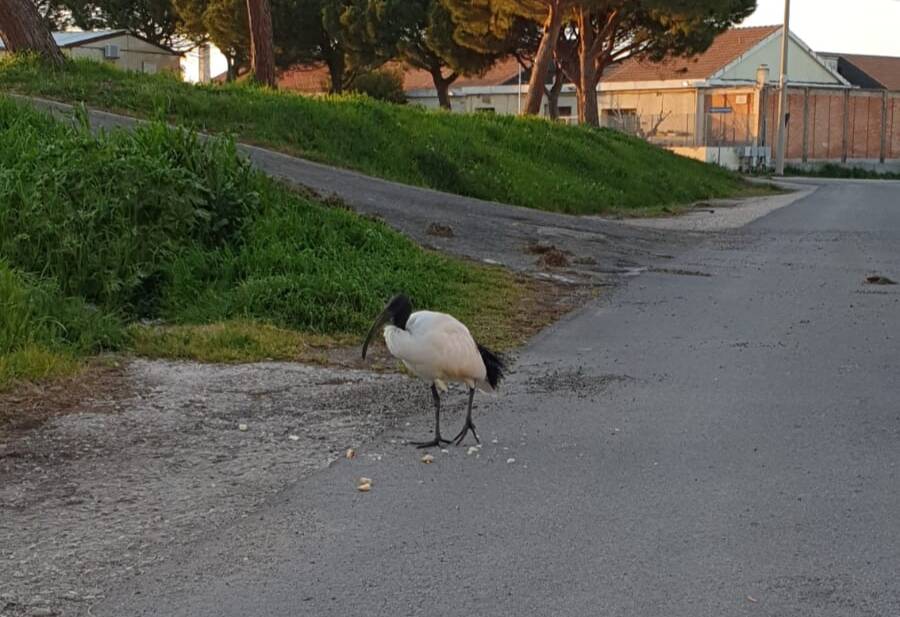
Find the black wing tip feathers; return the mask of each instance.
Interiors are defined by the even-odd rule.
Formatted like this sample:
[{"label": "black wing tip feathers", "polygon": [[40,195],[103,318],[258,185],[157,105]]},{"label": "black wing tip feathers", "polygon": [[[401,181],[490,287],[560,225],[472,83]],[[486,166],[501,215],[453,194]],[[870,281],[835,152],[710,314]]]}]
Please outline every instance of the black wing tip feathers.
[{"label": "black wing tip feathers", "polygon": [[478,349],[486,368],[487,380],[492,389],[496,389],[499,383],[504,377],[504,373],[506,366],[502,358],[495,353],[480,344],[476,343]]}]

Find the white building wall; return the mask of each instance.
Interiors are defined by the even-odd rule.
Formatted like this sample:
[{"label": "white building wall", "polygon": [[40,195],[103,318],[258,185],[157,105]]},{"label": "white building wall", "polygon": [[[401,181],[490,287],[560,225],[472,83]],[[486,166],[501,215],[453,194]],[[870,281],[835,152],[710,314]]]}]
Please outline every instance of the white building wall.
[{"label": "white building wall", "polygon": [[[153,73],[161,71],[170,71],[180,74],[180,56],[166,51],[129,34],[117,36],[96,41],[90,41],[78,46],[63,50],[73,57],[90,59],[103,62],[107,62],[121,69],[142,72]],[[117,45],[119,49],[119,59],[104,59],[104,51],[107,45]]]},{"label": "white building wall", "polygon": [[[719,77],[723,80],[744,80],[755,81],[757,69],[764,63],[770,68],[770,79],[777,82],[780,78],[782,35],[778,33],[756,49],[747,53],[733,66],[729,68]],[[791,37],[788,58],[788,71],[789,79],[793,82],[841,85],[840,81],[819,62],[805,49]]]}]

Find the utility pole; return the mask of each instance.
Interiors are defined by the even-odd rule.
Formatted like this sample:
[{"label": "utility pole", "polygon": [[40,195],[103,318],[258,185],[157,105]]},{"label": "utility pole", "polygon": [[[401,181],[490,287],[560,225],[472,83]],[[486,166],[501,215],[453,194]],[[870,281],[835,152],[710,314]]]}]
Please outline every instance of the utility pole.
[{"label": "utility pole", "polygon": [[522,109],[522,67],[520,62],[518,65],[518,78],[517,101],[517,115],[521,115]]},{"label": "utility pole", "polygon": [[788,99],[787,94],[787,83],[789,36],[790,0],[785,0],[781,59],[780,91],[777,116],[778,120],[777,131],[775,175],[784,175],[787,108]]}]

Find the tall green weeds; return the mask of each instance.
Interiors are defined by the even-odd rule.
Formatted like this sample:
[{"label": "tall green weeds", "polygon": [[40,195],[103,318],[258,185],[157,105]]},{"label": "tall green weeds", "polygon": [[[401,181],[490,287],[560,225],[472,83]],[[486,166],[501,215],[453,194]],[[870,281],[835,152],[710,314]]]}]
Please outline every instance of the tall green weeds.
[{"label": "tall green weeds", "polygon": [[[93,134],[84,121],[61,122],[0,97],[0,362],[28,349],[76,355],[130,346],[124,324],[149,317],[174,324],[205,324],[232,320],[268,323],[302,332],[334,335],[361,334],[388,296],[403,289],[421,304],[474,318],[501,299],[515,296],[518,288],[508,274],[426,252],[386,226],[306,199],[259,173],[237,155],[234,143],[224,138],[201,143],[192,133],[155,124],[132,131]],[[27,371],[9,369],[7,378]]]},{"label": "tall green weeds", "polygon": [[153,119],[161,119],[210,132],[231,133],[243,140],[388,179],[474,197],[546,210],[582,214],[620,213],[734,195],[747,189],[738,175],[721,168],[674,155],[644,141],[614,132],[493,114],[455,114],[425,110],[413,105],[394,105],[359,96],[311,98],[239,84],[196,86],[180,82],[171,76],[129,73],[91,61],[70,62],[63,70],[50,70],[31,57],[10,58],[0,63],[0,88],[88,104]]}]

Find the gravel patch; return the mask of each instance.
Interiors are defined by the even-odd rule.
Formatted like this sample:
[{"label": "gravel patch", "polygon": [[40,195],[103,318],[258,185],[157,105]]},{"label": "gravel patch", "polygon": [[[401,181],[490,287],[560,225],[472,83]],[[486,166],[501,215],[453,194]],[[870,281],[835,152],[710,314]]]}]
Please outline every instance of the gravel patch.
[{"label": "gravel patch", "polygon": [[13,434],[0,442],[0,616],[85,614],[88,606],[123,579],[140,573],[176,545],[183,545],[233,519],[244,516],[287,485],[325,466],[411,413],[417,415],[409,436],[419,437],[428,430],[431,406],[429,390],[418,382],[400,375],[279,363],[226,366],[135,360],[123,368],[120,387],[97,393],[64,415],[53,417],[39,428]]},{"label": "gravel patch", "polygon": [[814,187],[784,183],[778,185],[796,191],[791,193],[741,200],[711,200],[709,204],[680,216],[668,218],[625,219],[622,222],[632,226],[662,230],[692,231],[697,232],[716,231],[739,228],[808,196],[817,189]]}]

